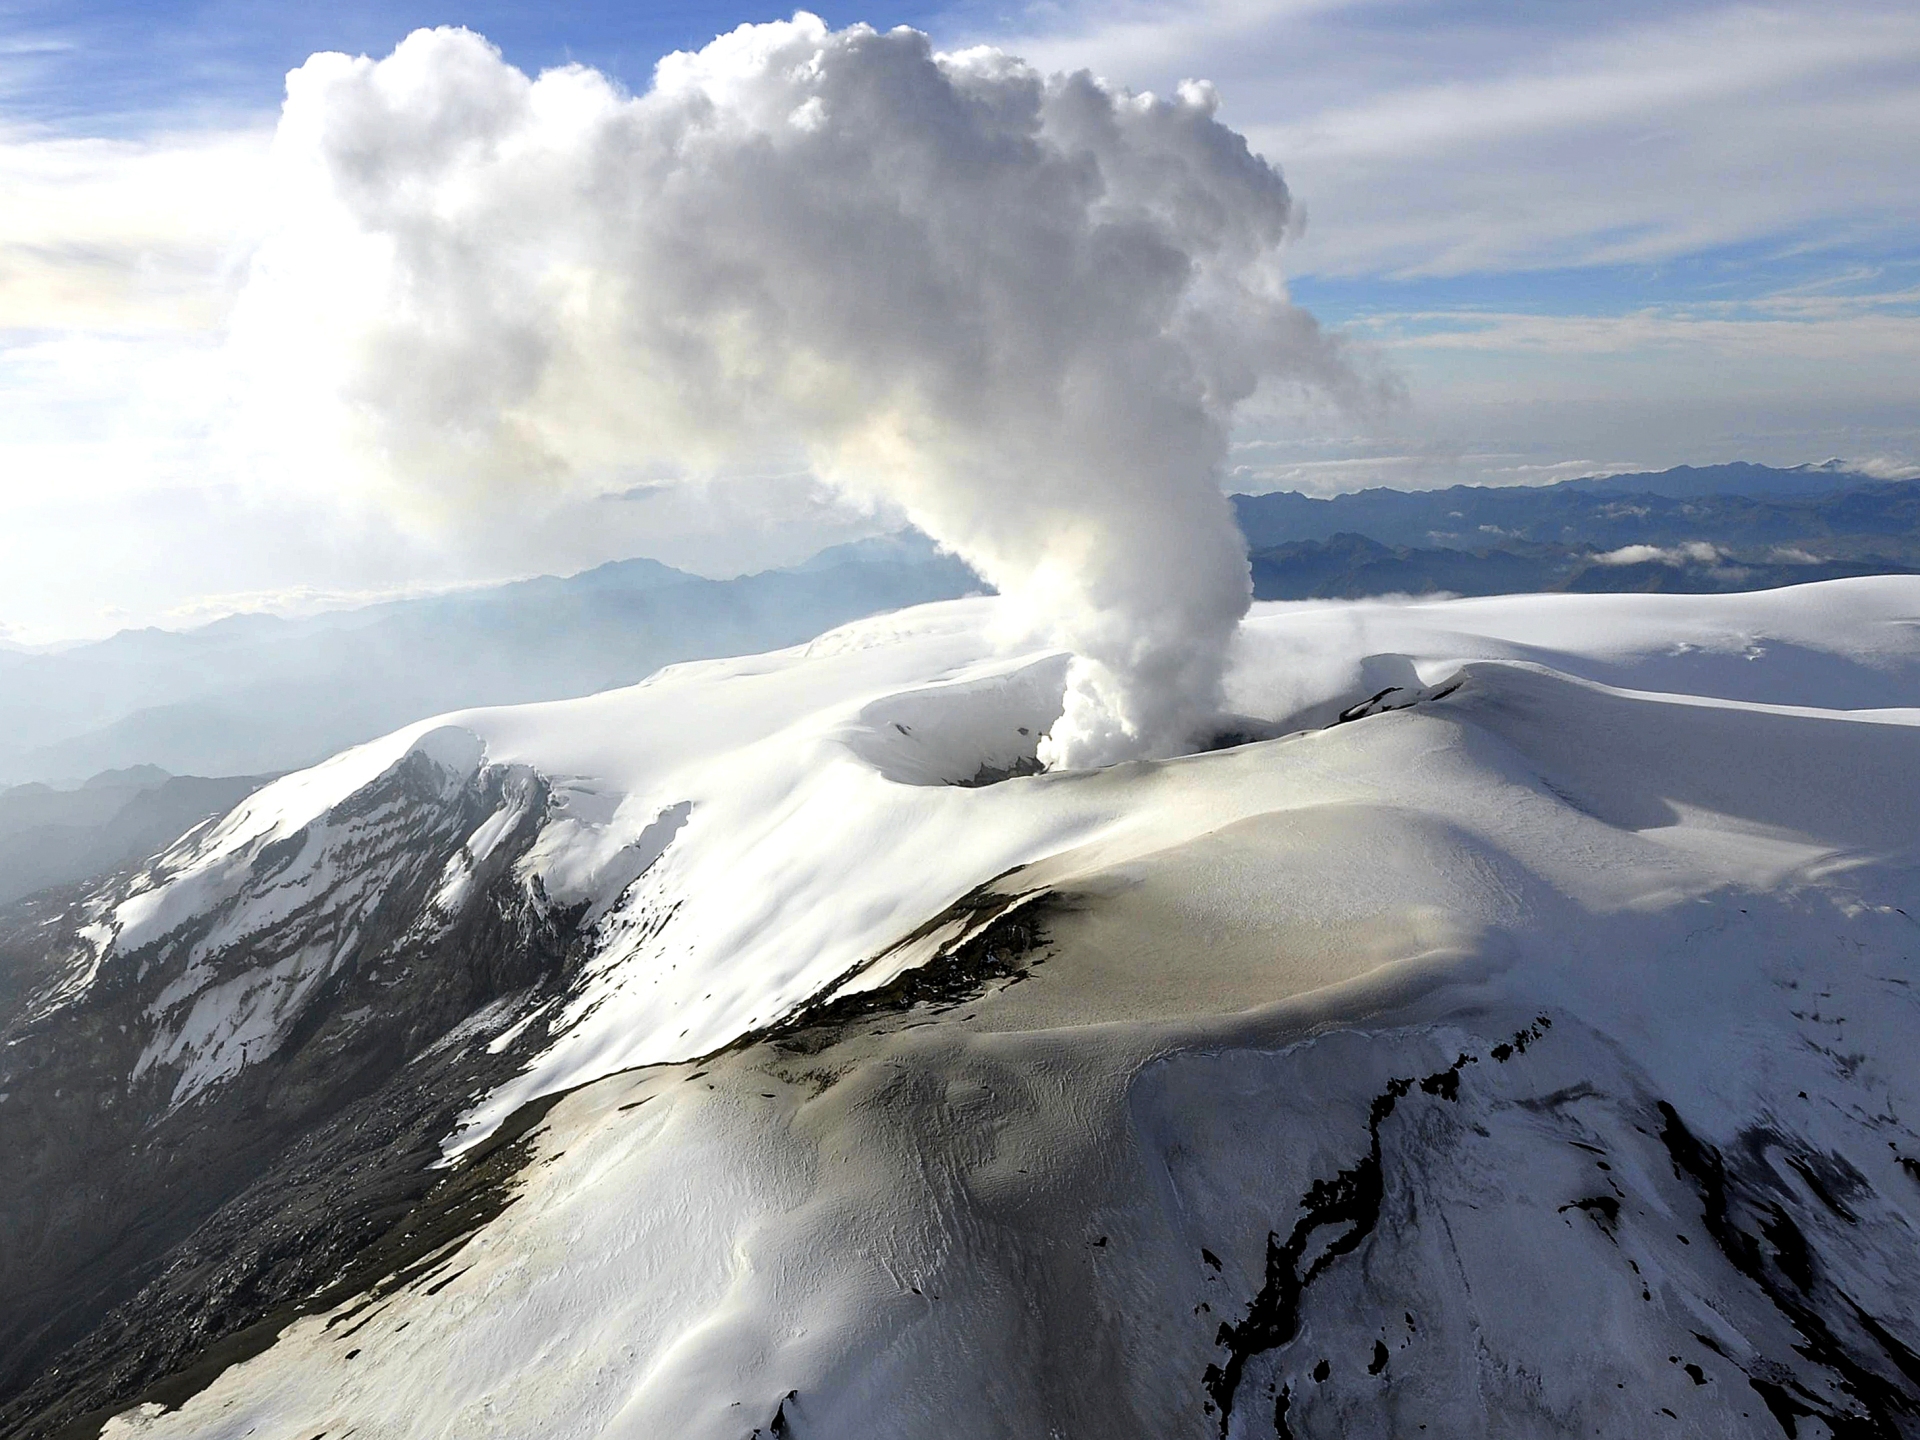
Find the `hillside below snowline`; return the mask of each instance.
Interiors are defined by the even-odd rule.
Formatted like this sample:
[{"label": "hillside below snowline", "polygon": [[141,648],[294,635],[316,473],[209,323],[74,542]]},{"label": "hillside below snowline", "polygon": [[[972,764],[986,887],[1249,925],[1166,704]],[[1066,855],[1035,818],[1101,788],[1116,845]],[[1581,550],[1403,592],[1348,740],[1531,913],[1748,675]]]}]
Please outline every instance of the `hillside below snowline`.
[{"label": "hillside below snowline", "polygon": [[1036,741],[1059,712],[1065,656],[1000,648],[997,599],[950,601],[856,622],[790,651],[671,667],[639,685],[577,700],[440,715],[266,786],[141,869],[82,897],[0,910],[0,1154],[0,1432],[29,1436],[771,1436],[1920,1435],[1920,578],[1882,576],[1735,595],[1582,595],[1257,605],[1241,636],[1217,749],[1092,772],[1032,773]]}]

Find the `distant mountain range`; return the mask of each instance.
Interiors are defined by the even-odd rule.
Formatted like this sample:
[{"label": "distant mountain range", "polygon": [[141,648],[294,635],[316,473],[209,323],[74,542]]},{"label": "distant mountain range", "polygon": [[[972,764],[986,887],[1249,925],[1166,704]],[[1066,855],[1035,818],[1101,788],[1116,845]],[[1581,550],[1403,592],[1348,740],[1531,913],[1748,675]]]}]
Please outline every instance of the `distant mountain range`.
[{"label": "distant mountain range", "polygon": [[1233,496],[1236,514],[1252,550],[1352,532],[1392,545],[1441,545],[1474,549],[1517,540],[1606,547],[1699,538],[1725,544],[1780,543],[1822,532],[1896,536],[1911,534],[1920,490],[1913,483],[1827,470],[1784,470],[1741,464],[1569,481],[1547,486],[1469,487],[1411,491],[1375,488],[1319,499],[1291,492]]},{"label": "distant mountain range", "polygon": [[1742,461],[1703,467],[1681,466],[1658,472],[1633,472],[1581,478],[1563,482],[1570,490],[1617,494],[1652,494],[1681,499],[1733,493],[1757,497],[1812,496],[1889,481],[1847,468],[1843,461],[1830,461],[1782,469]]},{"label": "distant mountain range", "polygon": [[783,648],[862,616],[983,589],[972,570],[917,536],[894,536],[836,547],[799,566],[720,581],[694,576],[647,559],[621,560],[569,578],[550,577],[297,619],[242,614],[187,631],[137,630],[53,653],[0,652],[0,782],[48,781],[68,784],[95,772],[144,764],[196,775],[270,774],[305,765],[419,717],[473,705],[567,698],[636,682],[667,663]]},{"label": "distant mountain range", "polygon": [[1577,480],[1544,487],[1463,487],[1417,492],[1373,489],[1320,500],[1289,492],[1232,498],[1251,553],[1256,596],[1263,599],[1346,598],[1394,593],[1496,594],[1554,590],[1720,592],[1758,589],[1845,576],[1920,571],[1920,485],[1814,466],[1785,470],[1739,464]]},{"label": "distant mountain range", "polygon": [[[142,765],[201,776],[262,775],[300,767],[419,717],[475,705],[569,698],[635,682],[668,663],[777,649],[861,616],[986,589],[970,568],[912,532],[835,547],[798,566],[725,580],[704,579],[643,558],[617,562],[569,578],[549,577],[293,620],[246,614],[187,631],[139,630],[49,654],[0,649],[0,784],[37,781],[70,785],[87,774]],[[1582,479],[1541,487],[1369,490],[1320,500],[1293,493],[1233,496],[1260,599],[1341,598],[1391,594],[1654,590],[1702,592],[1746,590],[1850,575],[1920,571],[1920,482],[1884,481],[1829,464],[1785,469],[1738,464]]]},{"label": "distant mountain range", "polygon": [[0,790],[0,905],[33,892],[89,880],[155,854],[197,824],[230,809],[264,781],[264,777],[208,778],[170,775],[156,767],[146,766],[103,773],[73,789],[58,789],[36,782]]},{"label": "distant mountain range", "polygon": [[1727,593],[1871,574],[1920,573],[1920,566],[1884,559],[1739,560],[1702,541],[1686,546],[1634,545],[1603,553],[1557,545],[1515,545],[1476,552],[1440,547],[1389,546],[1358,534],[1338,534],[1324,541],[1294,542],[1263,549],[1252,556],[1254,590],[1259,599],[1355,598],[1396,594],[1480,596],[1536,592],[1615,593],[1636,592]]}]

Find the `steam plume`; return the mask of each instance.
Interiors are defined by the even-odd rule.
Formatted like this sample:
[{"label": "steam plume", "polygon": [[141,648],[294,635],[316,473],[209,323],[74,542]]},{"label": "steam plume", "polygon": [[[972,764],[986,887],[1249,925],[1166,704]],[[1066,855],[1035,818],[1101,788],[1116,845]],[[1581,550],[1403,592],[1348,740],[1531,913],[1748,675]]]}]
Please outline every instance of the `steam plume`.
[{"label": "steam plume", "polygon": [[1218,484],[1232,410],[1269,377],[1340,389],[1350,380],[1331,344],[1286,297],[1276,259],[1292,210],[1282,178],[1216,118],[1212,90],[1190,82],[1171,99],[1118,92],[1083,74],[1047,77],[995,50],[940,55],[915,31],[834,31],[804,12],[788,23],[750,26],[660,63],[652,90],[631,97],[595,71],[573,66],[529,79],[469,31],[417,31],[383,61],[318,54],[291,75],[275,151],[287,221],[257,257],[237,323],[237,341],[266,385],[305,408],[328,396],[359,457],[419,494],[469,495],[474,484],[562,483],[642,460],[717,465],[756,447],[802,446],[817,473],[852,496],[887,502],[960,555],[1075,655],[1065,712],[1042,749],[1050,764],[1075,766],[1180,750],[1217,713],[1226,651],[1251,594],[1242,543]]}]

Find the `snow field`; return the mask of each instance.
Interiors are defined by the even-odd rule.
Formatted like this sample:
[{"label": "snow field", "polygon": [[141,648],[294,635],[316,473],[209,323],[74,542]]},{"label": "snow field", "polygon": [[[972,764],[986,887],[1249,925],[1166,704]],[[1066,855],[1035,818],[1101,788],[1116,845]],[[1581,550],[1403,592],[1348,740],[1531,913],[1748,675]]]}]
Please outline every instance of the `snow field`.
[{"label": "snow field", "polygon": [[[174,1413],[122,1416],[108,1435],[745,1436],[782,1414],[792,1434],[858,1437],[1157,1434],[1228,1435],[1428,1433],[1781,1434],[1765,1385],[1796,1398],[1807,1430],[1872,1403],[1870,1376],[1902,1372],[1856,1313],[1901,1330],[1916,1304],[1920,925],[1920,581],[1843,581],[1748,597],[1591,596],[1257,607],[1242,636],[1230,699],[1283,737],[1174,761],[958,786],[983,766],[1004,769],[1045,712],[1058,657],[997,653],[990,601],[959,602],[856,625],[801,650],[682,668],[590,700],[441,718],[483,745],[486,764],[537,769],[564,796],[525,866],[553,897],[590,904],[598,949],[547,1050],[449,1139],[458,1152],[527,1100],[561,1090],[514,1204],[442,1265],[355,1318],[311,1316]],[[840,986],[951,902],[1015,868],[1004,889],[1050,891],[1049,942],[1025,979],[944,1013],[881,1017],[810,1056],[753,1045],[694,1062]],[[1762,1234],[1776,1205],[1810,1259],[1770,1239],[1747,1270],[1714,1231],[1699,1144],[1723,1157],[1726,1224]],[[252,811],[251,833],[284,835],[315,792],[312,780]],[[1310,729],[1393,684],[1431,698],[1330,729]]]}]

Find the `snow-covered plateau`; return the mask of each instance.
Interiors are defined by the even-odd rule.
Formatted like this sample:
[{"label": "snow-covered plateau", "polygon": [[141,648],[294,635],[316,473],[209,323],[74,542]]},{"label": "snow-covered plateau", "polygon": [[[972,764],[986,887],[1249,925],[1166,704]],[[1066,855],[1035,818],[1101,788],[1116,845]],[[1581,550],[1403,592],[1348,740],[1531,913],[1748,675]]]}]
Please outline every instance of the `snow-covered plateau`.
[{"label": "snow-covered plateau", "polygon": [[1065,656],[1009,649],[995,599],[940,603],[853,624],[787,652],[670,667],[640,685],[579,700],[441,715],[272,784],[128,877],[20,920],[8,941],[36,979],[0,1016],[0,1218],[7,1226],[0,1430],[162,1437],[708,1437],[1915,1436],[1920,1420],[1920,579],[1890,576],[1736,596],[1582,595],[1257,605],[1239,637],[1224,731],[1205,753],[1086,772],[1035,773],[1035,747],[1060,710]]}]

